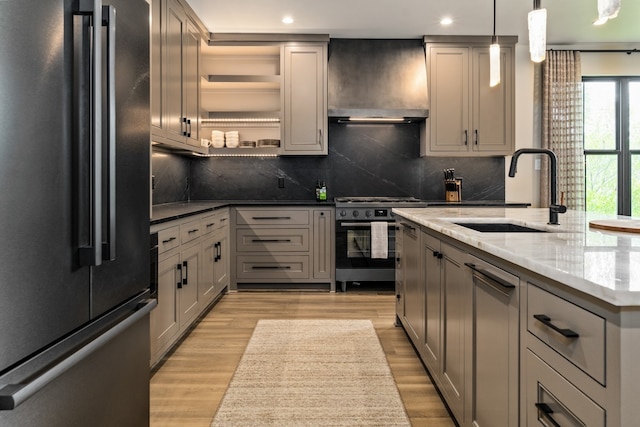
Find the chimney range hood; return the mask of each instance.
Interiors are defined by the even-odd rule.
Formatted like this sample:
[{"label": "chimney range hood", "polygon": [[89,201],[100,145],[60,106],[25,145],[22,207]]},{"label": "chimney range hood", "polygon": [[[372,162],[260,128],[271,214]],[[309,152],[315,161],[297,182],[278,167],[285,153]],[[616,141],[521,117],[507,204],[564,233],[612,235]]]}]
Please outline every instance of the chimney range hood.
[{"label": "chimney range hood", "polygon": [[428,102],[425,52],[422,39],[331,39],[329,47],[328,74],[328,114],[331,121],[342,123],[408,123],[424,121],[428,116]]}]

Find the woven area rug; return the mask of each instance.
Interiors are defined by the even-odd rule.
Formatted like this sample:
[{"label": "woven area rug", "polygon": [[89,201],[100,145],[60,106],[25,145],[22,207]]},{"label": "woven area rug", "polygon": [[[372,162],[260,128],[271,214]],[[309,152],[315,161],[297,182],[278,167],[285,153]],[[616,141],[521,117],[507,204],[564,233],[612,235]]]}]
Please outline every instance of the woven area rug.
[{"label": "woven area rug", "polygon": [[250,426],[411,426],[373,324],[368,320],[260,320],[256,327],[212,423],[212,427]]}]

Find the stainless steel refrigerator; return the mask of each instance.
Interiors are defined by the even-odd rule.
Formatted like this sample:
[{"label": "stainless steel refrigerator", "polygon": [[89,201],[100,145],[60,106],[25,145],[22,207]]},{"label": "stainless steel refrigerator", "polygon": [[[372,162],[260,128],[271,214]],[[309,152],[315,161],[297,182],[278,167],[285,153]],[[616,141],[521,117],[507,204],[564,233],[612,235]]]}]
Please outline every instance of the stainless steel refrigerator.
[{"label": "stainless steel refrigerator", "polygon": [[150,296],[149,213],[149,4],[143,0],[0,0],[0,426],[141,426],[149,423],[149,312],[156,304]]}]

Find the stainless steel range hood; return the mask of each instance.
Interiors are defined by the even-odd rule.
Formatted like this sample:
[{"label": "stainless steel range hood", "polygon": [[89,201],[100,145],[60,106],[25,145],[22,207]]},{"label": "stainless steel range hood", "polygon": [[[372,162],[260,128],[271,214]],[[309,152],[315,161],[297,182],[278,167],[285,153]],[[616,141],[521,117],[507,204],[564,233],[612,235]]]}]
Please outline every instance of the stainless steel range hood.
[{"label": "stainless steel range hood", "polygon": [[407,123],[425,120],[428,116],[428,101],[425,53],[422,39],[393,39],[389,40],[373,39],[331,39],[329,50],[328,73],[328,113],[330,120],[342,123]]}]

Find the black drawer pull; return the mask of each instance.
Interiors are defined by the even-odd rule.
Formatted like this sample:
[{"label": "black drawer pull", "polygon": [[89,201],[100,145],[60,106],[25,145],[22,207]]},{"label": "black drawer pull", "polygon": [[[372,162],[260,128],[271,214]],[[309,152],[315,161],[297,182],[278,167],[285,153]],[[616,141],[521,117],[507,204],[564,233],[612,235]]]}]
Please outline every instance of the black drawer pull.
[{"label": "black drawer pull", "polygon": [[191,234],[197,232],[199,229],[196,228],[196,229],[189,230],[188,233],[189,234]]},{"label": "black drawer pull", "polygon": [[479,267],[472,263],[465,263],[465,265],[474,271],[474,278],[491,287],[506,296],[508,296],[515,289],[515,285],[505,281],[491,272]]},{"label": "black drawer pull", "polygon": [[290,243],[291,241],[291,239],[253,239],[252,242],[255,243]]},{"label": "black drawer pull", "polygon": [[535,403],[535,405],[539,411],[541,411],[544,417],[555,427],[561,427],[553,418],[551,415],[555,412],[550,408],[548,404],[544,403]]},{"label": "black drawer pull", "polygon": [[215,225],[215,222],[213,223],[206,224],[207,229],[208,228],[211,227]]},{"label": "black drawer pull", "polygon": [[172,237],[170,238],[162,241],[163,245],[164,244],[168,243],[172,241],[176,240],[176,237]]},{"label": "black drawer pull", "polygon": [[551,322],[551,318],[544,314],[534,314],[533,317],[555,331],[567,338],[578,338],[579,334],[574,331],[570,329],[566,329],[560,328],[552,323]]},{"label": "black drawer pull", "polygon": [[252,266],[252,269],[269,269],[273,270],[278,269],[291,269],[291,266]]},{"label": "black drawer pull", "polygon": [[289,220],[292,218],[289,216],[273,216],[255,217],[255,216],[251,218],[255,220]]}]

